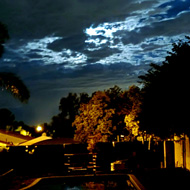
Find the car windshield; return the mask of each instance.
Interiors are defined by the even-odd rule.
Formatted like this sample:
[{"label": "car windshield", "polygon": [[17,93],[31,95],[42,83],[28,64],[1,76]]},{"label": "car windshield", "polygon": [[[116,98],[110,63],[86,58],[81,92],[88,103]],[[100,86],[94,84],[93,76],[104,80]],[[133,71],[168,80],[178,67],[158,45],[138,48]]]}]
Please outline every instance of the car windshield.
[{"label": "car windshield", "polygon": [[124,190],[133,189],[129,182],[129,177],[126,175],[121,174],[111,175],[107,174],[101,175],[92,175],[74,176],[56,177],[52,177],[37,179],[33,184],[33,186],[29,186],[22,189],[39,190],[89,190]]}]

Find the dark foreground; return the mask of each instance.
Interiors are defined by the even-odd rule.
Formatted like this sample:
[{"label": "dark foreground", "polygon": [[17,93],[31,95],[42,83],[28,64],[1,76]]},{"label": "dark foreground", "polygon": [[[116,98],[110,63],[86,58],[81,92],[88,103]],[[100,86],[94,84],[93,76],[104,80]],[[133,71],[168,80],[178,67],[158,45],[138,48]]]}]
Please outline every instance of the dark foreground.
[{"label": "dark foreground", "polygon": [[190,183],[189,185],[190,179],[190,172],[184,169],[180,168],[172,168],[168,169],[150,169],[141,171],[137,171],[135,175],[146,188],[148,190],[172,190],[177,190],[190,189]]},{"label": "dark foreground", "polygon": [[[170,189],[174,190],[189,189],[190,172],[185,170],[181,168],[175,168],[171,169],[149,169],[137,170],[132,174],[127,174],[127,170],[119,173],[115,172],[111,172],[107,174],[99,174],[93,175],[95,174],[79,175],[80,174],[74,175],[75,174],[64,176],[58,175],[57,177],[50,173],[45,176],[36,175],[30,176],[18,175],[14,170],[2,177],[1,175],[0,190],[16,190],[20,189],[25,190],[25,189],[32,190],[40,190],[44,189],[48,190],[55,189],[72,189],[76,190],[83,189],[89,190],[102,189],[100,190],[109,189],[121,190],[124,189],[130,189],[130,190],[134,189],[145,190],[143,189],[152,190],[161,190]],[[34,184],[30,186],[34,182]]]},{"label": "dark foreground", "polygon": [[[121,189],[122,184],[127,189],[140,189],[135,187],[135,183],[139,187],[141,183],[147,190],[168,189],[188,189],[190,177],[190,172],[180,168],[172,169],[159,169],[161,161],[163,162],[162,146],[157,146],[151,151],[147,151],[146,144],[144,145],[137,143],[117,143],[114,147],[110,144],[102,143],[97,147],[96,152],[92,153],[88,152],[85,144],[51,145],[40,145],[17,147],[10,147],[9,152],[1,152],[0,157],[0,190],[16,190],[25,188],[34,181],[39,180],[39,185],[32,189],[47,189],[51,187],[54,189],[65,189],[66,184],[71,184],[73,188],[67,187],[75,190],[79,187],[86,187],[83,189]],[[113,167],[115,171],[110,171],[111,167],[110,167],[113,163],[117,163]],[[43,184],[48,186],[43,188]],[[51,176],[60,176],[55,178]],[[83,182],[80,184],[76,181]],[[132,186],[128,185],[132,182]]]},{"label": "dark foreground", "polygon": [[145,190],[138,185],[136,184],[135,183],[136,187],[132,184],[129,176],[125,174],[99,174],[95,175],[83,175],[63,176],[56,176],[41,178],[36,179],[32,185],[22,189],[23,190],[44,190],[42,189],[50,190],[54,190],[54,189],[58,190],[60,189],[69,190],[73,189],[74,190],[82,190],[80,189],[90,190],[94,189],[95,190],[97,189],[102,190],[106,189],[107,190],[127,190],[138,189]]},{"label": "dark foreground", "polygon": [[25,190],[72,190],[83,190],[81,189],[90,190],[95,190],[97,189],[102,190],[106,189],[107,190],[143,190],[145,189],[138,179],[132,174],[119,173],[99,174],[90,174],[82,175],[76,174],[78,175],[71,174],[73,175],[59,176],[50,176],[34,178],[31,176],[16,176],[14,172],[15,171],[11,171],[1,182],[1,189],[4,190],[18,190],[16,189]]}]

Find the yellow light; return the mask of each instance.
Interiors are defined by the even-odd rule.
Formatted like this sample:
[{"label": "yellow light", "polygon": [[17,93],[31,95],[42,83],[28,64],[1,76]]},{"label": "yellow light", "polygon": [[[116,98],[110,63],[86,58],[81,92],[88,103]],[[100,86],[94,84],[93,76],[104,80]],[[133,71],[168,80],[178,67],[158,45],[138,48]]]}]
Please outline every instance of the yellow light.
[{"label": "yellow light", "polygon": [[43,130],[42,126],[38,125],[36,128],[37,133],[38,132],[42,132]]}]

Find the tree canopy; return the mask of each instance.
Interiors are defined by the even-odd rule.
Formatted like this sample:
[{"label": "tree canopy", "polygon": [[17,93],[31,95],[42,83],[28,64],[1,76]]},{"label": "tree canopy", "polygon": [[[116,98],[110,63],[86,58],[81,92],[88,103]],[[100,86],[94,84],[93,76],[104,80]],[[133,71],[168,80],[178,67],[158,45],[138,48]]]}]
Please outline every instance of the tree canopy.
[{"label": "tree canopy", "polygon": [[82,104],[80,107],[80,115],[76,116],[75,120],[72,125],[76,127],[75,134],[75,139],[79,141],[86,142],[91,142],[92,144],[98,142],[107,142],[116,139],[116,136],[123,134],[129,134],[128,130],[124,121],[126,115],[133,113],[138,112],[139,106],[139,100],[137,100],[140,95],[140,89],[135,86],[130,87],[129,90],[123,91],[117,86],[104,91],[95,92],[92,97],[90,101],[86,104]]},{"label": "tree canopy", "polygon": [[19,77],[12,73],[8,72],[0,72],[0,88],[1,86],[2,90],[5,90],[11,93],[14,97],[18,99],[22,102],[27,102],[30,96],[29,90],[28,89]]},{"label": "tree canopy", "polygon": [[126,115],[124,121],[125,122],[127,131],[129,132],[128,139],[133,140],[137,135],[138,137],[139,131],[139,119],[138,117],[141,112],[142,96],[141,90],[140,88],[136,86],[133,86],[129,88],[128,93],[128,97],[130,98],[131,106]]},{"label": "tree canopy", "polygon": [[109,137],[112,135],[112,116],[114,113],[114,109],[113,109],[109,107],[110,99],[108,95],[107,96],[105,92],[96,92],[91,99],[88,104],[81,104],[80,111],[80,115],[76,116],[74,123],[73,121],[73,126],[77,126],[76,127],[74,138],[75,140],[83,142],[87,142],[91,141],[92,145],[96,143],[97,142],[107,142]]},{"label": "tree canopy", "polygon": [[141,85],[143,83],[142,93],[143,91],[143,97],[142,110],[139,117],[141,129],[157,135],[163,137],[167,137],[174,133],[180,133],[185,132],[188,128],[189,123],[188,121],[189,111],[188,113],[189,97],[190,93],[188,88],[189,84],[188,76],[190,59],[190,39],[188,36],[186,42],[180,41],[174,44],[171,52],[168,52],[168,56],[166,56],[165,61],[160,65],[155,64],[151,64],[150,67],[151,67],[145,75],[139,76]]}]

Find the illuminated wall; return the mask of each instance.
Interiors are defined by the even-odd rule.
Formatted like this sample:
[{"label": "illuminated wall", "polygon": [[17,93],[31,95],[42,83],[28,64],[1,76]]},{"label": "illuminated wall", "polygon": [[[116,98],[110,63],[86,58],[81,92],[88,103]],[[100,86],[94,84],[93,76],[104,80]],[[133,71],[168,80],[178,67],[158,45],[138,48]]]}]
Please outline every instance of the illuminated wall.
[{"label": "illuminated wall", "polygon": [[185,156],[186,160],[185,161],[186,169],[190,170],[190,145],[189,138],[186,134],[185,137]]},{"label": "illuminated wall", "polygon": [[175,155],[175,167],[184,167],[184,162],[183,151],[184,141],[182,140],[178,141],[174,141]]},{"label": "illuminated wall", "polygon": [[190,140],[188,136],[186,134],[184,139],[177,140],[179,141],[174,141],[175,157],[175,167],[178,167],[187,168],[185,169],[190,170],[190,143],[189,139]]}]

